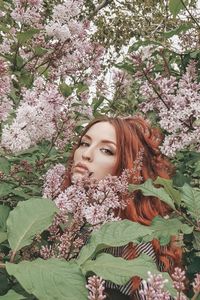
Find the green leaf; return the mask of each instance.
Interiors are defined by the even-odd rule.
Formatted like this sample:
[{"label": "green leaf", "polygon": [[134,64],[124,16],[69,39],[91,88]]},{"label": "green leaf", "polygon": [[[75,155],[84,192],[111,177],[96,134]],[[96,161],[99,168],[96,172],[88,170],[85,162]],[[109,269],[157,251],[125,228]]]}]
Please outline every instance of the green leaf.
[{"label": "green leaf", "polygon": [[[148,275],[148,271],[151,271],[152,274],[160,274],[155,263],[152,258],[142,253],[138,258],[134,258],[133,260],[126,260],[119,257],[115,257],[110,254],[103,253],[98,255],[96,259],[85,262],[82,268],[84,273],[93,272],[98,276],[102,277],[103,279],[111,281],[116,284],[123,285],[127,283],[133,276],[138,276],[146,280]],[[167,273],[162,273],[163,277],[168,279],[171,284],[172,281]],[[171,286],[171,290],[172,295],[176,294],[175,290]]]},{"label": "green leaf", "polygon": [[176,28],[170,31],[169,31],[162,33],[164,37],[169,38],[170,38],[175,35],[179,35],[180,33],[185,32],[192,28],[193,26],[193,24],[191,23],[187,23],[189,24],[182,24]]},{"label": "green leaf", "polygon": [[160,240],[161,245],[165,245],[169,243],[172,236],[176,236],[180,233],[189,234],[193,231],[193,227],[188,226],[188,225],[183,223],[178,219],[177,218],[171,219],[165,219],[159,216],[158,216],[154,218],[152,222],[151,227],[154,231],[152,237],[157,239]]},{"label": "green leaf", "polygon": [[7,176],[9,173],[10,169],[10,165],[8,161],[5,157],[0,157],[0,171],[6,174]]},{"label": "green leaf", "polygon": [[35,47],[34,49],[34,53],[38,56],[42,56],[48,52],[48,50],[42,47]]},{"label": "green leaf", "polygon": [[140,40],[136,42],[132,45],[129,48],[129,52],[137,51],[141,46],[145,46],[152,45],[160,46],[163,44],[159,42],[158,41],[146,39],[147,40]]},{"label": "green leaf", "polygon": [[172,208],[175,209],[175,207],[171,197],[170,196],[165,190],[166,189],[160,188],[156,188],[153,184],[151,179],[146,180],[143,184],[139,185],[130,184],[129,187],[129,191],[141,190],[143,194],[143,195],[148,196],[153,196],[158,198],[167,204]]},{"label": "green leaf", "polygon": [[76,263],[72,261],[68,262],[58,259],[53,259],[43,260],[39,258],[32,262],[24,261],[18,264],[6,263],[6,269],[9,274],[15,276],[16,280],[17,279],[27,292],[34,295],[41,300],[78,300],[87,300],[87,295],[88,293],[85,287],[86,283],[85,278],[81,272],[81,271]]},{"label": "green leaf", "polygon": [[0,269],[0,295],[4,295],[9,289],[10,288],[10,284],[9,280],[8,275],[5,269]]},{"label": "green leaf", "polygon": [[176,15],[181,11],[179,10],[184,9],[184,5],[182,4],[181,0],[170,0],[169,3],[169,9],[173,16],[176,17]]},{"label": "green leaf", "polygon": [[127,220],[123,220],[121,221],[109,222],[105,224],[98,230],[92,233],[90,238],[88,242],[81,250],[79,255],[78,262],[81,265],[85,261],[91,257],[98,251],[109,246],[113,247],[126,245],[130,242],[138,243],[142,241],[142,238],[148,235],[152,235],[152,230],[149,226],[145,226],[138,223]]},{"label": "green leaf", "polygon": [[189,184],[185,183],[183,187],[180,188],[180,189],[182,193],[182,200],[188,209],[187,213],[188,213],[198,221],[200,220],[200,190],[198,189],[192,188]]},{"label": "green leaf", "polygon": [[193,234],[194,235],[193,246],[195,250],[200,251],[200,232],[194,231]]},{"label": "green leaf", "polygon": [[13,185],[5,182],[1,183],[0,184],[0,197],[2,197],[6,196],[11,193],[13,189]]},{"label": "green leaf", "polygon": [[55,203],[49,200],[42,198],[32,198],[24,202],[19,202],[17,206],[10,214],[7,221],[8,239],[11,249],[15,252],[25,246],[30,244],[35,235],[40,233],[46,229],[51,225],[54,214],[59,210],[55,205]]},{"label": "green leaf", "polygon": [[10,208],[4,205],[0,205],[0,230],[6,231],[7,230],[6,221],[9,215],[10,209]]},{"label": "green leaf", "polygon": [[154,184],[162,185],[164,188],[164,189],[169,195],[173,200],[175,204],[177,204],[179,207],[181,200],[181,195],[178,189],[177,191],[173,186],[173,181],[169,179],[165,179],[160,177],[156,177],[158,178],[154,181]]},{"label": "green leaf", "polygon": [[61,83],[59,86],[59,88],[61,92],[64,97],[67,97],[71,95],[73,91],[72,87],[68,85],[65,83]]},{"label": "green leaf", "polygon": [[0,299],[3,300],[20,300],[27,299],[21,295],[17,293],[13,290],[9,290],[7,294],[3,296],[0,296]]},{"label": "green leaf", "polygon": [[24,32],[20,33],[17,34],[17,38],[20,44],[24,44],[25,43],[29,40],[33,38],[34,35],[40,32],[40,30],[35,28],[32,28]]}]

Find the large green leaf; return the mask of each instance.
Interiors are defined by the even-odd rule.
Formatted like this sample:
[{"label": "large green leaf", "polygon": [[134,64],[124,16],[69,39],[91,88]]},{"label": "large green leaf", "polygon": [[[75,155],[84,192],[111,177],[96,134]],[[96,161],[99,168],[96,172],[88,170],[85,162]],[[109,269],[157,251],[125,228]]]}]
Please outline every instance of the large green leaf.
[{"label": "large green leaf", "polygon": [[25,246],[30,244],[35,235],[40,233],[46,229],[51,225],[54,214],[58,211],[58,209],[55,204],[51,201],[43,198],[32,198],[24,202],[20,202],[14,210],[10,214],[7,221],[8,239],[12,250],[15,252]]},{"label": "large green leaf", "polygon": [[193,188],[188,184],[185,183],[183,187],[180,188],[180,189],[182,193],[182,200],[187,208],[188,208],[188,213],[197,220],[200,220],[200,190],[198,189]]},{"label": "large green leaf", "polygon": [[78,263],[81,264],[92,256],[98,251],[109,246],[115,247],[125,245],[131,242],[138,243],[142,241],[142,238],[148,235],[151,235],[153,231],[149,226],[145,226],[138,223],[127,220],[123,220],[121,221],[105,223],[97,232],[93,232],[88,242],[81,250],[79,256]]},{"label": "large green leaf", "polygon": [[181,0],[169,0],[169,9],[173,16],[176,17],[176,15],[181,11],[179,10],[184,9],[184,6]]},{"label": "large green leaf", "polygon": [[175,189],[173,186],[173,181],[169,179],[165,179],[160,177],[156,177],[158,178],[153,182],[156,184],[162,185],[164,188],[164,189],[169,195],[173,200],[175,204],[177,204],[179,207],[181,200],[181,196],[180,191]]},{"label": "large green leaf", "polygon": [[85,279],[78,266],[74,261],[67,262],[63,260],[57,259],[53,259],[46,260],[38,259],[34,261],[30,262],[26,261],[16,264],[6,263],[6,269],[9,274],[14,276],[18,280],[25,290],[31,294],[35,295],[38,299],[43,300],[83,300],[87,300],[87,291],[85,287],[86,284]]},{"label": "large green leaf", "polygon": [[27,299],[21,295],[17,293],[13,290],[9,290],[7,294],[3,296],[0,296],[0,300],[20,300]]},{"label": "large green leaf", "polygon": [[139,185],[131,184],[129,186],[129,191],[141,190],[143,194],[143,195],[148,196],[153,196],[158,198],[170,206],[171,208],[175,209],[175,207],[172,199],[168,193],[166,192],[164,188],[156,188],[153,184],[152,180],[150,179],[146,180],[148,181],[143,182],[145,183]]},{"label": "large green leaf", "polygon": [[152,238],[156,238],[159,240],[160,240],[161,245],[165,245],[169,243],[172,236],[178,236],[179,233],[189,234],[193,231],[193,227],[188,226],[188,225],[183,223],[178,219],[177,218],[171,219],[165,219],[159,216],[158,216],[154,218],[152,222],[151,227],[154,231],[152,237]]},{"label": "large green leaf", "polygon": [[[126,260],[119,257],[115,257],[110,254],[103,253],[98,255],[96,259],[87,261],[82,267],[83,272],[86,274],[89,272],[92,272],[106,280],[112,281],[116,284],[123,285],[127,283],[133,276],[138,276],[143,279],[147,279],[147,274],[149,270],[153,274],[157,274],[161,272],[159,272],[155,263],[150,257],[144,254],[140,255],[139,257],[132,260]],[[172,283],[171,279],[167,273],[162,273],[164,278],[166,278]],[[175,291],[171,286],[170,291],[174,296]]]}]

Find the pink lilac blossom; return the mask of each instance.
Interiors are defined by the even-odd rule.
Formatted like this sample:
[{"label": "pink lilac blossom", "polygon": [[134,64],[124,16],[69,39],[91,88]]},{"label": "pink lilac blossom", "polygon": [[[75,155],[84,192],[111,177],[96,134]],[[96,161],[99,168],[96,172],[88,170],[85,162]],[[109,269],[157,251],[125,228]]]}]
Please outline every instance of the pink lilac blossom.
[{"label": "pink lilac blossom", "polygon": [[170,300],[170,296],[169,292],[165,290],[165,284],[167,281],[167,280],[163,278],[162,274],[158,274],[152,275],[151,272],[148,272],[148,277],[147,281],[144,280],[142,281],[143,285],[143,289],[139,291],[142,298],[142,299],[147,300]]},{"label": "pink lilac blossom", "polygon": [[12,109],[13,105],[12,101],[8,98],[8,94],[10,93],[11,89],[11,79],[8,73],[8,68],[5,62],[1,59],[0,60],[0,122],[6,120],[8,116]]},{"label": "pink lilac blossom", "polygon": [[88,299],[91,300],[102,300],[106,298],[106,295],[104,294],[105,286],[105,281],[100,277],[94,275],[88,278],[88,282],[86,286],[86,287],[89,291]]},{"label": "pink lilac blossom", "polygon": [[194,292],[196,293],[200,293],[200,273],[197,273],[194,280],[193,284],[192,284]]},{"label": "pink lilac blossom", "polygon": [[175,299],[180,300],[178,299],[183,300],[187,300],[187,299],[183,292],[185,288],[184,280],[186,279],[185,272],[186,271],[179,269],[181,268],[176,267],[174,270],[174,271],[171,277],[172,277],[173,281],[173,285],[174,287],[177,291],[177,298]]},{"label": "pink lilac blossom", "polygon": [[[188,146],[194,145],[198,151],[200,147],[199,143],[200,131],[200,126],[196,121],[200,119],[200,84],[197,80],[196,67],[196,63],[190,63],[187,67],[185,72],[179,81],[173,76],[166,78],[158,74],[151,83],[145,81],[141,86],[140,92],[146,100],[140,105],[140,109],[144,112],[155,110],[157,112],[160,119],[160,126],[168,132],[160,151],[169,156],[174,156],[176,152]],[[156,88],[157,94],[155,91]]]},{"label": "pink lilac blossom", "polygon": [[126,206],[126,202],[121,195],[126,195],[128,188],[128,175],[123,175],[122,177],[112,176],[108,175],[103,179],[98,182],[94,179],[86,178],[76,180],[74,184],[70,186],[55,199],[55,203],[62,211],[66,211],[70,213],[74,213],[79,209],[79,217],[83,219],[88,223],[97,228],[100,225],[106,222],[113,220],[119,220],[119,217],[116,217],[114,213],[116,209],[124,209]]},{"label": "pink lilac blossom", "polygon": [[49,169],[45,175],[45,178],[43,190],[43,196],[46,198],[54,199],[60,192],[61,194],[61,186],[65,172],[66,171],[64,166],[61,164],[57,164],[51,169]]},{"label": "pink lilac blossom", "polygon": [[[59,131],[62,130],[62,124],[64,121],[68,121],[68,133],[65,140],[72,138],[73,127],[73,123],[70,119],[70,109],[66,108],[65,99],[60,93],[56,84],[48,83],[43,86],[41,82],[41,89],[37,85],[38,79],[31,90],[24,89],[23,93],[23,98],[16,112],[16,117],[11,125],[7,125],[3,128],[2,137],[2,146],[7,149],[13,152],[18,152],[29,148],[44,139],[51,141],[54,137],[58,135]],[[63,121],[61,117],[63,110],[67,116]]]},{"label": "pink lilac blossom", "polygon": [[15,7],[12,11],[11,14],[11,16],[15,21],[20,23],[23,24],[35,26],[37,28],[42,28],[42,23],[41,25],[42,19],[42,15],[43,9],[42,4],[43,6],[43,0],[32,0],[26,1],[14,0],[13,3]]}]

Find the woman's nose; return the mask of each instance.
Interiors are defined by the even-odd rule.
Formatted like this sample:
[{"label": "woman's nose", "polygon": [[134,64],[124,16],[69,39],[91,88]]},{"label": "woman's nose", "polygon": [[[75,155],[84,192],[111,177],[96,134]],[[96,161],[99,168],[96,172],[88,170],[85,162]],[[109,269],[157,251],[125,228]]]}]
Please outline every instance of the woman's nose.
[{"label": "woman's nose", "polygon": [[87,147],[82,153],[82,158],[85,160],[92,161],[93,159],[93,151],[91,147]]}]

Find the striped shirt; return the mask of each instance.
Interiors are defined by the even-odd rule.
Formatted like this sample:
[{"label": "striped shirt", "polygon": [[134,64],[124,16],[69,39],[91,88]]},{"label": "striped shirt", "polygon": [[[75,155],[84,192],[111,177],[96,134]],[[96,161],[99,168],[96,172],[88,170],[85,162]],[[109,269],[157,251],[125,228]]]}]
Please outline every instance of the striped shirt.
[{"label": "striped shirt", "polygon": [[[116,257],[122,257],[125,259],[127,259],[133,255],[130,254],[136,254],[134,255],[138,256],[143,253],[146,254],[152,258],[153,260],[157,265],[159,271],[162,271],[163,267],[163,263],[157,260],[155,251],[150,241],[145,243],[141,243],[137,244],[134,248],[129,245],[117,247],[113,247],[104,249],[104,252],[111,254]],[[139,287],[133,294],[132,287],[132,280],[130,280],[124,285],[118,285],[112,282],[108,281],[105,282],[105,287],[106,289],[117,290],[122,294],[128,296],[130,296],[130,299],[139,300],[144,300],[145,298],[146,297],[140,295],[139,291],[144,289],[143,283],[141,282]],[[170,298],[171,300],[174,298]]]}]

